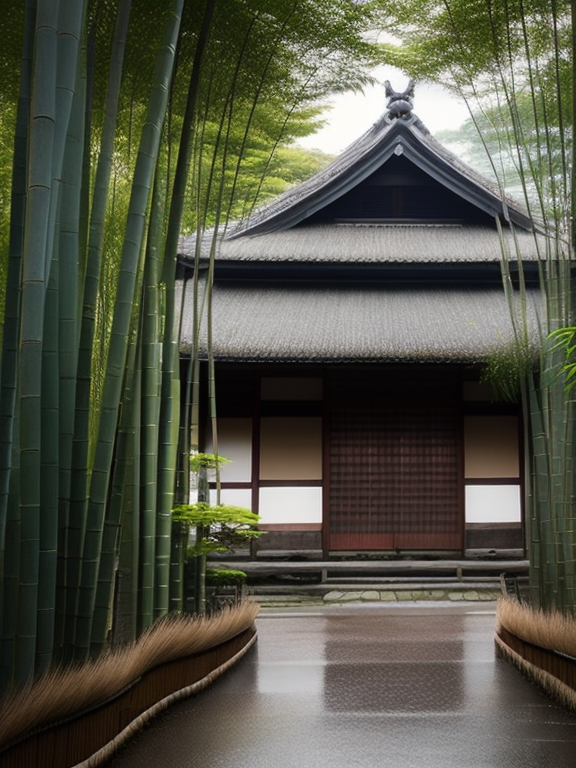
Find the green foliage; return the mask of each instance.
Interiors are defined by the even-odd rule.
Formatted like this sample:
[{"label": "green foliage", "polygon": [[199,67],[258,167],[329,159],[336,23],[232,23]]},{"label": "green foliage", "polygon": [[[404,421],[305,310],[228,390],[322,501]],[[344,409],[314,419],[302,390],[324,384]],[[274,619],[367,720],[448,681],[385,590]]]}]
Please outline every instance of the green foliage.
[{"label": "green foliage", "polygon": [[497,350],[489,355],[483,365],[479,382],[491,386],[495,401],[500,402],[518,403],[520,400],[522,385],[535,368],[536,364],[534,353],[527,345],[514,344],[506,349]]},{"label": "green foliage", "polygon": [[546,229],[548,237],[539,255],[539,279],[543,305],[537,352],[539,369],[533,370],[525,350],[525,325],[519,308],[526,298],[521,251],[513,254],[518,263],[519,288],[513,290],[509,267],[510,255],[503,244],[503,273],[511,320],[517,332],[517,346],[489,360],[483,376],[508,400],[520,384],[530,467],[526,500],[531,600],[535,606],[576,615],[576,544],[573,497],[575,464],[574,405],[559,370],[567,374],[570,388],[575,373],[565,355],[574,353],[574,306],[573,265],[575,242],[573,154],[573,86],[574,42],[572,26],[573,3],[563,0],[410,0],[391,11],[398,35],[405,41],[403,47],[386,49],[414,79],[431,78],[452,88],[466,99],[488,160],[503,195],[512,169],[528,210],[537,226]]},{"label": "green foliage", "polygon": [[190,457],[189,461],[190,465],[190,470],[195,473],[199,473],[202,469],[211,470],[219,469],[226,464],[231,462],[230,460],[220,455],[210,454],[199,452],[194,452]]},{"label": "green foliage", "polygon": [[[290,147],[292,140],[315,129],[321,99],[331,92],[363,87],[376,50],[365,35],[379,17],[376,3],[341,0],[169,0],[68,0],[56,4],[5,0],[0,21],[0,305],[4,300],[0,423],[0,596],[6,609],[1,614],[0,684],[25,681],[52,664],[97,654],[106,643],[111,622],[118,640],[131,639],[168,608],[169,524],[174,494],[175,437],[180,405],[174,295],[178,235],[184,230],[224,226],[230,217],[247,216],[258,201],[315,169],[324,159]],[[232,546],[256,535],[247,510],[218,508],[197,519],[203,549]],[[115,595],[118,556],[128,576]],[[172,606],[177,606],[182,593],[174,587]],[[121,599],[121,620],[111,615]]]},{"label": "green foliage", "polygon": [[194,504],[175,506],[173,512],[173,518],[178,521],[185,522],[195,526],[206,526],[214,524],[223,524],[256,525],[260,517],[246,508],[226,505],[217,505],[213,506],[206,502],[198,502]]},{"label": "green foliage", "polygon": [[561,367],[561,372],[565,375],[566,389],[569,393],[576,384],[576,326],[571,326],[558,329],[554,331],[550,334],[549,338],[552,343],[552,350],[560,350],[562,351],[566,361]]},{"label": "green foliage", "polygon": [[226,505],[211,505],[207,502],[198,502],[194,504],[176,506],[173,510],[173,520],[183,522],[196,529],[196,542],[191,550],[195,556],[207,554],[213,552],[231,552],[238,547],[244,545],[252,539],[258,538],[264,533],[255,529],[260,517],[246,508]]},{"label": "green foliage", "polygon": [[[489,82],[489,78],[504,71],[511,73],[510,86],[516,88],[516,83],[525,83],[530,74],[526,66],[526,52],[542,61],[550,58],[552,34],[556,36],[562,48],[568,54],[570,50],[570,28],[569,24],[570,4],[567,0],[504,0],[498,3],[487,0],[408,0],[389,8],[390,26],[405,43],[400,49],[387,45],[385,50],[416,79],[428,78],[445,82],[449,87],[470,89],[474,80],[481,89]],[[558,26],[554,19],[561,19],[563,23]],[[518,63],[524,66],[513,69]],[[550,85],[555,87],[551,78]]]},{"label": "green foliage", "polygon": [[206,573],[206,583],[210,586],[233,586],[240,587],[244,585],[247,579],[247,575],[244,571],[232,569],[221,569],[207,568]]}]

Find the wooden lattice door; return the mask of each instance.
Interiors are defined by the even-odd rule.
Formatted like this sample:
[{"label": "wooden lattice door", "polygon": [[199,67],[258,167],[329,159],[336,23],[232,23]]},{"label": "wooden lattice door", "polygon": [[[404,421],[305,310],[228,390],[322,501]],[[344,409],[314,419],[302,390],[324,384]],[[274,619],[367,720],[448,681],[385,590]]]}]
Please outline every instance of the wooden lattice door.
[{"label": "wooden lattice door", "polygon": [[422,382],[379,377],[333,380],[329,386],[329,403],[328,407],[329,441],[327,456],[327,517],[325,546],[330,550],[460,550],[463,543],[463,524],[461,470],[461,426],[458,388],[454,385],[438,382]]}]

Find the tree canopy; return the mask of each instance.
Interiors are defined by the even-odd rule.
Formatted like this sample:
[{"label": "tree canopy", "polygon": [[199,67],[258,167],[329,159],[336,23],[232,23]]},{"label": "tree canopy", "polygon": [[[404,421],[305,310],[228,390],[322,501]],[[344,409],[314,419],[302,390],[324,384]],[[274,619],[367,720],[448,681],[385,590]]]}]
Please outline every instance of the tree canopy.
[{"label": "tree canopy", "polygon": [[402,46],[385,45],[386,54],[414,78],[440,82],[467,100],[478,136],[485,146],[487,160],[500,180],[503,171],[514,169],[515,176],[530,184],[536,195],[527,199],[534,216],[556,226],[567,227],[571,206],[571,179],[567,160],[570,156],[573,118],[573,98],[572,89],[573,55],[571,4],[565,0],[507,0],[497,3],[481,0],[409,0],[391,13],[391,25],[402,41]]}]

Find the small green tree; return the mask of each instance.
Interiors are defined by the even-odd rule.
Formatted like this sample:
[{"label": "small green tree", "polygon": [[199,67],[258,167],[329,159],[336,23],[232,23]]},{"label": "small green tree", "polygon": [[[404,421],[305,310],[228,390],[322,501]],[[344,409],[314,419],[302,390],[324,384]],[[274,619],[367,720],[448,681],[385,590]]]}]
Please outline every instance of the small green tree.
[{"label": "small green tree", "polygon": [[263,534],[255,529],[260,517],[246,508],[221,504],[210,505],[208,478],[209,471],[214,471],[217,477],[221,466],[230,460],[218,455],[201,453],[195,453],[190,458],[190,467],[197,477],[197,503],[178,505],[172,510],[173,520],[188,525],[189,529],[194,531],[194,543],[188,550],[188,554],[195,559],[194,612],[201,616],[206,612],[206,560],[208,555],[215,552],[230,552]]}]

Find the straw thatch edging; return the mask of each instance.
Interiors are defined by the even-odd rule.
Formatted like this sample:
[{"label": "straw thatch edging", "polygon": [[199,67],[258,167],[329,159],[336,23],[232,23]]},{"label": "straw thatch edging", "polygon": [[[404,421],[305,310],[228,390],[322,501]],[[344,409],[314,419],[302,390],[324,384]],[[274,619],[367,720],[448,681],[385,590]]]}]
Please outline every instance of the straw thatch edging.
[{"label": "straw thatch edging", "polygon": [[515,651],[497,634],[495,640],[498,650],[502,656],[506,658],[512,663],[531,680],[544,690],[556,701],[561,705],[573,711],[576,711],[576,691],[572,688],[564,683],[552,674],[526,659],[519,653]]},{"label": "straw thatch edging", "polygon": [[495,640],[498,652],[512,663],[560,704],[570,710],[576,711],[576,622],[560,613],[545,613],[509,599],[504,599],[499,602]]},{"label": "straw thatch edging", "polygon": [[215,669],[199,681],[183,688],[167,696],[144,712],[132,722],[111,741],[86,760],[73,766],[72,768],[95,768],[105,762],[111,755],[128,741],[150,721],[173,704],[200,692],[206,688],[240,660],[256,642],[257,637],[255,633],[248,641],[241,650],[236,653],[232,658]]},{"label": "straw thatch edging", "polygon": [[190,695],[206,686],[240,659],[257,637],[254,622],[259,609],[257,604],[246,602],[223,611],[211,618],[182,615],[164,617],[143,634],[136,643],[105,654],[95,660],[70,668],[53,670],[24,689],[7,696],[0,704],[0,764],[5,768],[71,768],[89,759],[125,731],[124,740],[129,736],[131,724],[144,716],[142,723],[176,699],[173,695]]}]

